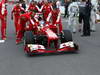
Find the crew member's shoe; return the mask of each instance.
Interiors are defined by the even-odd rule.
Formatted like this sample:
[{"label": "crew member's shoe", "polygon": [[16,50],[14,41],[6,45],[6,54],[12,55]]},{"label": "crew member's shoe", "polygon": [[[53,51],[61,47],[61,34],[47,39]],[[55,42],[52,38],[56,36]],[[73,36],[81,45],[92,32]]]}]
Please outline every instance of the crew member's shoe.
[{"label": "crew member's shoe", "polygon": [[19,44],[23,41],[21,39],[16,39],[16,44]]}]

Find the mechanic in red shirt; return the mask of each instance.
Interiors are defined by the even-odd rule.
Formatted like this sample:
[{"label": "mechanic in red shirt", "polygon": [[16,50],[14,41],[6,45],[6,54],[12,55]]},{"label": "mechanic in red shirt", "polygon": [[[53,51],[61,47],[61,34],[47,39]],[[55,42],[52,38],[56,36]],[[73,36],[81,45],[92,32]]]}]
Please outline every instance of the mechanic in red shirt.
[{"label": "mechanic in red shirt", "polygon": [[55,25],[59,25],[59,29],[61,33],[62,30],[62,27],[61,16],[60,10],[58,8],[54,8],[54,10],[52,12],[52,24]]},{"label": "mechanic in red shirt", "polygon": [[41,10],[43,13],[43,17],[46,22],[46,20],[50,12],[52,12],[53,8],[52,9],[52,5],[47,2],[44,3],[46,4],[42,5]]},{"label": "mechanic in red shirt", "polygon": [[7,11],[6,7],[5,2],[0,2],[0,14],[1,26],[1,38],[2,40],[6,40],[6,29],[7,17]]},{"label": "mechanic in red shirt", "polygon": [[14,7],[11,13],[11,17],[13,21],[13,16],[14,18],[15,30],[16,34],[17,34],[19,26],[18,28],[18,21],[22,11],[26,12],[25,11],[22,7],[21,7],[19,3],[17,3]]},{"label": "mechanic in red shirt", "polygon": [[39,8],[37,4],[33,1],[32,1],[29,6],[28,10],[30,11],[34,11],[39,12],[40,9]]},{"label": "mechanic in red shirt", "polygon": [[19,29],[18,32],[17,36],[16,43],[17,44],[21,42],[24,34],[24,32],[26,29],[31,30],[33,30],[33,26],[37,25],[38,23],[37,16],[35,12],[31,11],[26,13],[25,13],[20,16],[19,22],[18,26],[19,25],[18,27],[21,27],[17,29]]}]

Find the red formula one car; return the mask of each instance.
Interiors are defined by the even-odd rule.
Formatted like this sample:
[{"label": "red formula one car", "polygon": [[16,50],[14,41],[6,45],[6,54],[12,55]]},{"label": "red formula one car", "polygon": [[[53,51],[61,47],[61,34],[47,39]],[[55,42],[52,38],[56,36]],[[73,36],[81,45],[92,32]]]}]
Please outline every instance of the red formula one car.
[{"label": "red formula one car", "polygon": [[28,31],[26,30],[24,34],[24,50],[27,55],[43,54],[50,53],[55,53],[70,52],[77,52],[78,48],[78,45],[74,43],[72,39],[72,35],[70,31],[68,30],[64,30],[60,32],[59,27],[58,25],[50,25],[46,26],[48,25],[43,26],[39,25],[41,26],[36,26],[36,28],[32,31],[28,30]]}]

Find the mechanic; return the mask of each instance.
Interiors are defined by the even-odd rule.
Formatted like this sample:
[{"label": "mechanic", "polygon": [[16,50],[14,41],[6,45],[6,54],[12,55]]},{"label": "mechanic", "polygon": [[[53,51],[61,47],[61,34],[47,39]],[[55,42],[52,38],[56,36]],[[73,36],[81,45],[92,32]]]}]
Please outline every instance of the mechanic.
[{"label": "mechanic", "polygon": [[16,35],[18,32],[18,27],[19,29],[18,25],[18,21],[22,11],[25,12],[25,10],[21,7],[19,3],[17,3],[14,7],[11,13],[11,17],[12,21],[14,16],[14,22]]},{"label": "mechanic", "polygon": [[39,12],[40,9],[39,8],[35,2],[33,1],[32,1],[29,6],[28,9],[30,11],[34,11]]},{"label": "mechanic", "polygon": [[16,44],[19,44],[22,40],[24,33],[24,31],[28,29],[29,30],[33,30],[33,26],[38,25],[38,21],[36,13],[32,11],[25,13],[20,16],[19,22],[18,26],[19,25],[18,27],[20,27],[18,31],[16,42]]},{"label": "mechanic", "polygon": [[52,9],[52,5],[47,2],[45,2],[44,5],[43,4],[40,10],[42,13],[43,11],[43,18],[46,22],[46,20],[50,12],[52,12],[53,8]]},{"label": "mechanic", "polygon": [[61,16],[60,10],[57,8],[53,8],[54,10],[52,12],[52,24],[56,26],[57,26],[58,24],[59,28],[60,33],[62,31],[62,27]]},{"label": "mechanic", "polygon": [[68,10],[69,17],[68,18],[68,28],[71,32],[76,33],[76,29],[77,21],[77,16],[79,12],[79,8],[77,2],[76,2],[73,0],[73,2],[69,5]]},{"label": "mechanic", "polygon": [[1,25],[1,38],[2,40],[6,40],[6,29],[7,17],[7,11],[6,7],[5,2],[0,2],[0,13]]}]

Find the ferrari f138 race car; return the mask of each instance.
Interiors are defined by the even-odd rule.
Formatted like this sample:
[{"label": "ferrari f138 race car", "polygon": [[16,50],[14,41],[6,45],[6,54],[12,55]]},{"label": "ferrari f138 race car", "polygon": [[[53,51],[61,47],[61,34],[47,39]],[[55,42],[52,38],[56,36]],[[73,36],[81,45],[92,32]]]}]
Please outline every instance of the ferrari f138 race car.
[{"label": "ferrari f138 race car", "polygon": [[51,24],[44,24],[46,23],[42,21],[40,24],[34,27],[34,30],[30,31],[31,30],[26,29],[24,33],[24,51],[27,55],[32,56],[30,55],[41,54],[55,53],[70,52],[77,52],[78,48],[78,45],[75,43],[73,41],[71,32],[68,30],[66,30],[60,31],[59,26],[58,24],[53,25]]}]

